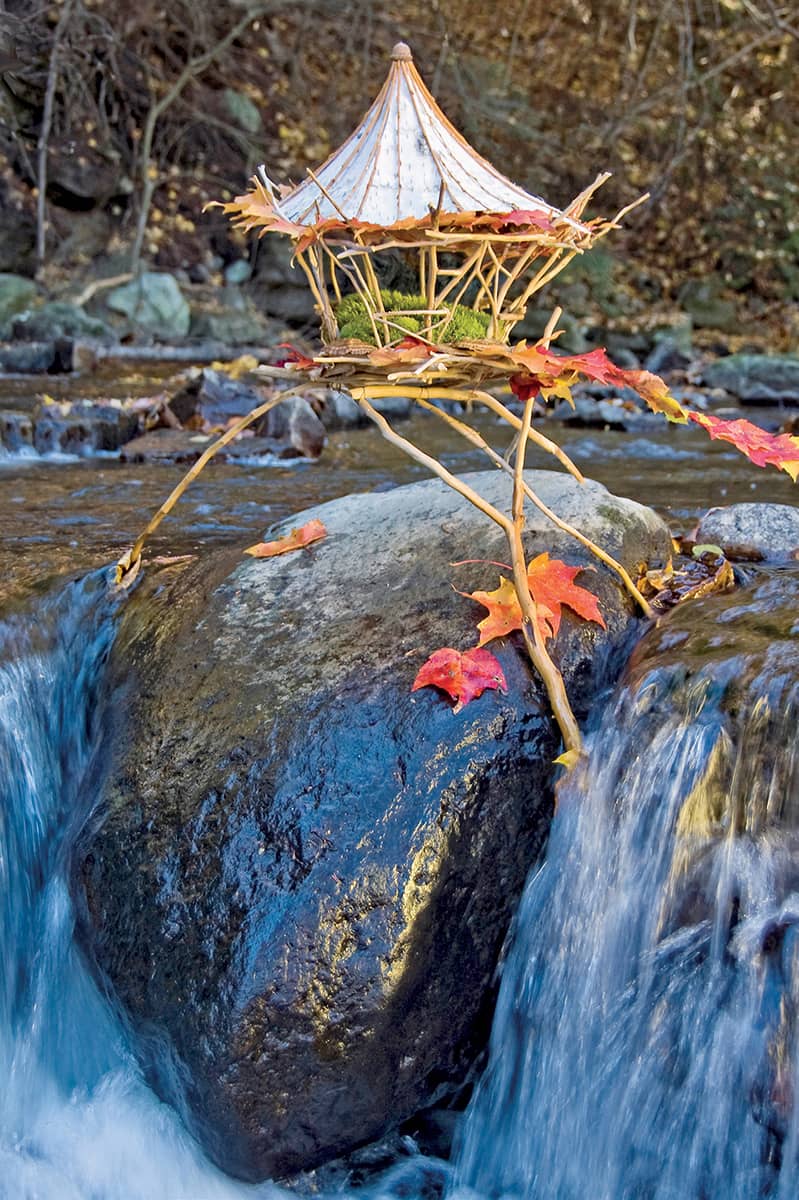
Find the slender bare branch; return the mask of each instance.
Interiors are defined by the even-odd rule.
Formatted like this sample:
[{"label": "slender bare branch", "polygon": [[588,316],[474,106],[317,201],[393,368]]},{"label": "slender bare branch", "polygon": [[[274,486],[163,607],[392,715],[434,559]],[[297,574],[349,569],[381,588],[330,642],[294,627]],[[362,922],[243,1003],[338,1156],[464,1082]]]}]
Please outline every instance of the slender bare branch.
[{"label": "slender bare branch", "polygon": [[54,34],[48,69],[42,121],[38,140],[36,234],[36,252],[37,274],[41,272],[45,264],[46,250],[46,215],[47,161],[50,135],[52,124],[55,95],[59,76],[59,60],[62,41],[73,12],[74,0],[64,0]]},{"label": "slender bare branch", "polygon": [[121,557],[116,566],[116,581],[119,586],[127,587],[132,583],[140,567],[142,549],[147,539],[157,528],[211,459],[226,445],[251,424],[290,396],[303,393],[307,390],[307,385],[300,385],[292,389],[281,391],[240,419],[208,447],[170,494],[139,535],[130,550]]}]

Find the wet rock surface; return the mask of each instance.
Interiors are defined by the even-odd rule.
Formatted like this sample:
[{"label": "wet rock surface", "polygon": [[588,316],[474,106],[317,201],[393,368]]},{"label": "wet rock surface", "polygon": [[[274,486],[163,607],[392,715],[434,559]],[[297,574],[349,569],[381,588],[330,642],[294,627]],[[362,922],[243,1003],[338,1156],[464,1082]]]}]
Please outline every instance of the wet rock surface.
[{"label": "wet rock surface", "polygon": [[[765,566],[749,568],[744,588],[675,608],[640,640],[631,658],[628,676],[641,691],[641,711],[649,715],[653,728],[667,729],[679,718],[695,730],[697,762],[703,765],[694,788],[685,795],[676,825],[671,894],[661,919],[664,935],[692,927],[698,942],[710,938],[721,895],[716,853],[724,845],[726,875],[723,890],[733,951],[749,903],[759,918],[748,925],[769,927],[769,912],[779,926],[781,904],[791,910],[790,925],[797,925],[795,895],[799,885],[799,795],[796,754],[777,751],[794,746],[799,698],[799,650],[796,636],[799,595],[799,570]],[[754,887],[753,861],[760,852],[767,855],[776,900],[764,909]],[[737,505],[738,509],[777,507]],[[780,939],[769,950],[780,950]]]},{"label": "wet rock surface", "polygon": [[[86,834],[75,877],[85,905],[84,940],[142,1035],[143,1054],[161,1092],[182,1104],[173,1080],[183,1076],[195,1127],[214,1157],[228,1170],[250,1179],[305,1170],[380,1136],[459,1085],[486,1035],[496,960],[527,871],[544,845],[552,808],[556,735],[542,691],[514,637],[493,645],[510,684],[507,695],[488,692],[458,714],[436,690],[409,691],[418,668],[433,648],[472,645],[478,610],[451,588],[495,587],[496,566],[448,567],[463,558],[505,559],[504,538],[465,502],[433,481],[379,494],[350,496],[295,516],[286,528],[320,516],[329,535],[312,549],[273,560],[245,561],[228,553],[146,576],[127,606],[110,668],[106,778],[97,825]],[[529,479],[547,502],[627,563],[669,554],[669,533],[652,511],[561,475],[535,471]],[[576,710],[584,715],[616,672],[634,624],[628,599],[604,567],[581,581],[599,594],[609,631],[564,620],[557,651]],[[532,518],[528,553],[548,549],[585,564],[585,551]],[[470,478],[492,501],[506,503],[507,479],[485,473]],[[165,1033],[182,1065],[178,1076],[159,1070]]]},{"label": "wet rock surface", "polygon": [[138,419],[136,415],[117,406],[88,403],[67,405],[45,404],[38,406],[33,412],[33,439],[35,448],[39,454],[57,453],[74,454],[84,454],[99,451],[113,452],[134,436],[138,426]]},{"label": "wet rock surface", "polygon": [[59,348],[54,340],[49,341],[26,341],[7,343],[0,343],[0,373],[19,374],[41,374],[59,369]]},{"label": "wet rock surface", "polygon": [[779,562],[799,557],[799,508],[790,505],[749,503],[742,503],[724,507],[713,508],[702,517],[693,536],[696,543],[708,543],[720,546],[728,558],[738,560]]}]

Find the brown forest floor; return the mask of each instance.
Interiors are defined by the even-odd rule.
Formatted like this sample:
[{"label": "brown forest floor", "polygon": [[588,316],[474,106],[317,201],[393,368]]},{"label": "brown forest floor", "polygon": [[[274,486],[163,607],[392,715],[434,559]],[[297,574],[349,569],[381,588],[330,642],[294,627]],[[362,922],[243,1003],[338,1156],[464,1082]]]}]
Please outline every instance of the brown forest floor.
[{"label": "brown forest floor", "polygon": [[[48,271],[78,273],[99,257],[123,271],[145,189],[154,193],[142,247],[144,260],[161,269],[187,268],[204,259],[228,261],[242,253],[223,216],[201,212],[206,201],[237,194],[259,161],[278,179],[298,179],[346,137],[382,83],[391,45],[401,38],[411,43],[418,66],[445,110],[477,148],[513,178],[557,204],[565,203],[602,169],[614,175],[600,194],[605,213],[649,190],[652,201],[633,215],[613,246],[618,257],[634,264],[622,286],[659,304],[677,303],[686,281],[710,279],[755,324],[769,322],[783,344],[799,339],[791,311],[799,297],[799,18],[793,2],[737,0],[571,0],[554,8],[540,0],[513,0],[491,7],[482,0],[416,0],[380,5],[361,0],[248,4],[255,15],[227,48],[216,49],[236,23],[247,18],[247,4],[192,0],[63,0],[30,8],[30,0],[7,0],[0,18],[0,221],[14,235],[0,254],[0,269],[34,271],[39,138],[46,124],[48,79],[53,101],[47,160]],[[187,64],[194,64],[184,87],[169,99]],[[147,152],[147,122],[155,107],[152,143]]]}]

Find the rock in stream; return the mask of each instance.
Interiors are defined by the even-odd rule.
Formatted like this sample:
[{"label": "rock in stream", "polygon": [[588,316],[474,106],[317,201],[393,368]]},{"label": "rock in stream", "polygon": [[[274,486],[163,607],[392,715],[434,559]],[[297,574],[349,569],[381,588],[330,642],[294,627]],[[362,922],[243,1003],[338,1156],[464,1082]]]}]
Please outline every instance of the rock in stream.
[{"label": "rock in stream", "polygon": [[[410,691],[416,672],[434,648],[473,646],[481,608],[452,589],[495,588],[500,568],[487,564],[449,565],[464,559],[507,560],[503,536],[461,498],[433,480],[384,493],[349,496],[297,515],[285,528],[322,518],[329,535],[310,549],[271,560],[242,559],[238,550],[147,573],[127,604],[110,667],[102,802],[77,864],[85,943],[141,1035],[142,1058],[162,1095],[187,1108],[195,1130],[218,1163],[242,1178],[286,1177],[374,1139],[461,1085],[487,1035],[498,956],[528,870],[542,851],[551,817],[559,740],[548,706],[515,635],[492,645],[509,682],[507,695],[488,691],[458,714],[437,690]],[[650,509],[612,496],[600,485],[549,472],[529,472],[528,479],[550,506],[619,556],[627,566],[669,555],[669,531]],[[565,617],[556,649],[576,711],[584,716],[617,674],[639,623],[614,576],[603,567],[580,580],[599,595],[608,631]],[[589,562],[585,551],[532,512],[525,548],[532,554],[547,549],[575,564]],[[493,503],[508,505],[510,480],[494,471],[468,477]],[[164,1044],[179,1066],[164,1067]]]}]

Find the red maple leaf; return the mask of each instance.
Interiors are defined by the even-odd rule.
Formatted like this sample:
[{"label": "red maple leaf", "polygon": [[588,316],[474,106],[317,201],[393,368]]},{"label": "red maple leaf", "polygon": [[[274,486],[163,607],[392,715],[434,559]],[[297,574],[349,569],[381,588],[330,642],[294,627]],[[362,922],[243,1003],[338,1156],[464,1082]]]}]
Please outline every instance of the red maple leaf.
[{"label": "red maple leaf", "polygon": [[688,409],[689,418],[704,428],[712,439],[725,441],[733,445],[758,466],[772,465],[788,473],[795,483],[799,474],[799,438],[786,434],[771,434],[744,419],[725,420]]},{"label": "red maple leaf", "polygon": [[456,701],[454,712],[458,712],[487,689],[498,689],[506,693],[507,685],[503,671],[498,661],[490,652],[480,648],[474,648],[463,652],[447,647],[435,651],[427,660],[418,672],[411,689],[415,691],[426,686],[435,686],[444,691]]},{"label": "red maple leaf", "polygon": [[508,381],[512,391],[521,402],[525,403],[529,398],[538,396],[541,390],[541,383],[537,377],[527,374],[517,374],[510,377]]},{"label": "red maple leaf", "polygon": [[[686,414],[681,405],[670,395],[668,387],[662,379],[648,371],[620,368],[609,359],[604,349],[600,348],[578,355],[559,355],[540,343],[534,347],[513,350],[512,359],[523,366],[531,379],[528,389],[534,384],[545,390],[555,389],[558,382],[568,387],[581,375],[592,381],[621,389],[629,387],[642,397],[649,407],[675,421],[684,422]],[[525,379],[525,375],[517,375],[517,387],[511,382],[512,390],[524,400],[518,388]],[[527,395],[536,393],[528,390]]]},{"label": "red maple leaf", "polygon": [[514,210],[501,216],[499,220],[500,227],[509,226],[533,226],[548,232],[554,232],[556,227],[549,215],[540,210]]},{"label": "red maple leaf", "polygon": [[275,360],[273,365],[281,367],[288,366],[295,366],[302,370],[310,369],[316,365],[313,358],[309,357],[289,343],[280,343],[279,347],[288,351],[287,354]]}]

